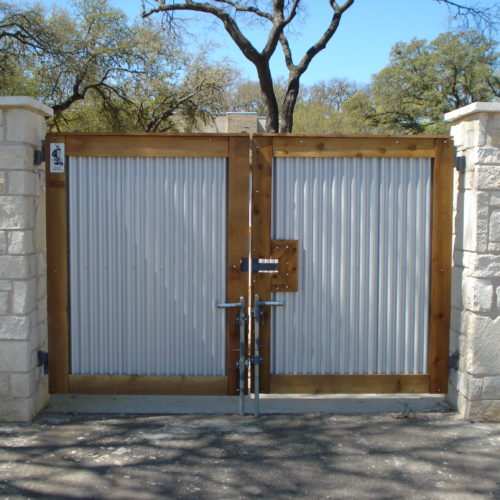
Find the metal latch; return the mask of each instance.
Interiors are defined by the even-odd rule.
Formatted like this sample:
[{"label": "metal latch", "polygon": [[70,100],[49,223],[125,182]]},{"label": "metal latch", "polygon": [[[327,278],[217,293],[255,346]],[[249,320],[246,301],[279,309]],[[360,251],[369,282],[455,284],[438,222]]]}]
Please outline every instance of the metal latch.
[{"label": "metal latch", "polygon": [[[277,259],[252,259],[252,273],[273,272],[277,273],[279,264]],[[249,269],[248,258],[241,259],[240,270],[243,272],[248,272]]]}]

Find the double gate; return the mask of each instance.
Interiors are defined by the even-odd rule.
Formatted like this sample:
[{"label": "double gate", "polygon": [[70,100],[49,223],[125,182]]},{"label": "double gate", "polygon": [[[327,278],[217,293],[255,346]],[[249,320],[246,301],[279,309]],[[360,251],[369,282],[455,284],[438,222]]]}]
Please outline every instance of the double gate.
[{"label": "double gate", "polygon": [[[261,393],[349,393],[446,392],[450,298],[451,207],[453,148],[447,137],[354,137],[266,135],[54,134],[47,137],[47,190],[49,337],[49,381],[51,393],[168,394],[238,394],[241,378],[245,391],[253,391],[257,379]],[[222,309],[216,303],[238,304],[243,297],[248,307],[242,315],[237,307]],[[255,297],[265,305],[256,308]]]}]

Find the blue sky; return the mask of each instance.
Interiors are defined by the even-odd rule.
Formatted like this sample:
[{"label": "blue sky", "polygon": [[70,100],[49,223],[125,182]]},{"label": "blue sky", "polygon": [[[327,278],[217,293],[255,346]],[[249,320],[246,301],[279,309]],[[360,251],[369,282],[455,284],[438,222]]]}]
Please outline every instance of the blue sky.
[{"label": "blue sky", "polygon": [[[372,74],[382,69],[388,62],[389,52],[394,43],[419,38],[433,39],[440,33],[449,30],[449,13],[447,7],[433,0],[356,0],[353,6],[345,13],[340,26],[327,48],[316,57],[301,80],[303,84],[309,85],[319,81],[337,77],[347,78],[362,83],[368,83]],[[192,44],[198,43],[213,48],[212,57],[214,61],[228,56],[242,71],[244,76],[253,80],[257,79],[254,68],[239,52],[234,44],[216,22],[192,22]],[[308,12],[302,18],[297,32],[291,38],[295,56],[297,60],[317,38],[328,22],[332,11],[325,0],[306,0]],[[124,10],[131,18],[140,15],[140,0],[111,0],[112,4]],[[271,65],[273,76],[286,76],[286,69],[278,46]],[[254,27],[246,30],[255,46],[260,49],[265,39],[264,32]],[[63,6],[68,3],[61,1],[45,1],[46,4],[56,3]]]}]

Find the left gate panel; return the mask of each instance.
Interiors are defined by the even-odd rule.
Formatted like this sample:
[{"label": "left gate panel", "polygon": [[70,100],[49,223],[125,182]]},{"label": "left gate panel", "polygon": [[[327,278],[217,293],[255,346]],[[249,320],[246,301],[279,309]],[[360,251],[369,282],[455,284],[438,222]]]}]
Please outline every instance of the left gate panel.
[{"label": "left gate panel", "polygon": [[[51,317],[50,383],[52,392],[182,394],[222,394],[235,392],[228,380],[235,378],[228,364],[228,347],[235,333],[224,312],[215,308],[215,303],[235,293],[234,277],[227,273],[232,237],[228,229],[228,216],[246,220],[246,214],[227,214],[227,192],[235,182],[235,171],[229,145],[237,138],[225,137],[226,147],[218,136],[215,142],[204,136],[148,137],[150,152],[139,149],[136,157],[133,150],[121,155],[115,144],[121,140],[137,140],[137,136],[113,136],[109,138],[111,148],[104,147],[108,136],[76,136],[75,147],[71,148],[72,136],[58,137],[49,140],[66,142],[66,166],[64,174],[51,172],[48,160],[48,212],[56,214],[49,230],[49,268],[55,264],[49,284],[49,313]],[[56,360],[51,353],[58,353]]]},{"label": "left gate panel", "polygon": [[217,297],[225,297],[226,199],[226,160],[222,158],[98,158],[70,157],[69,185],[71,373],[83,375],[111,374],[116,375],[225,376],[224,315],[213,306]]}]

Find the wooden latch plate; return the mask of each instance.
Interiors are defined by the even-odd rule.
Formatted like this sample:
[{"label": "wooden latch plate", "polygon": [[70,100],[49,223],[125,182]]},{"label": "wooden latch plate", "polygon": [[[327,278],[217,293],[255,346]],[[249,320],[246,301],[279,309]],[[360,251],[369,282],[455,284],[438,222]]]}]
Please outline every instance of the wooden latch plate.
[{"label": "wooden latch plate", "polygon": [[278,259],[278,272],[271,274],[271,288],[273,292],[298,292],[298,240],[271,240],[270,259]]}]

